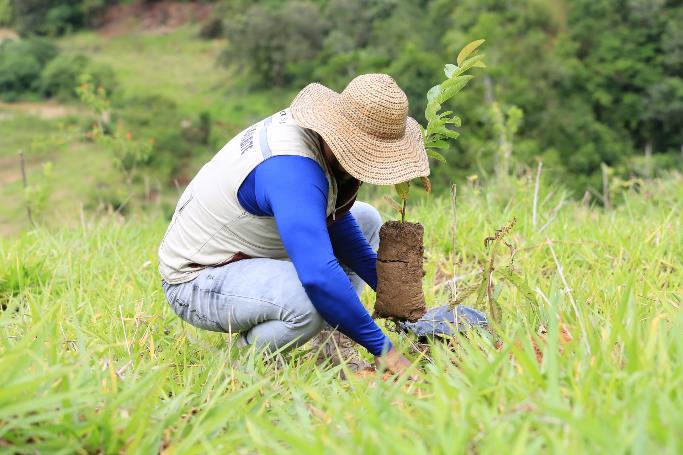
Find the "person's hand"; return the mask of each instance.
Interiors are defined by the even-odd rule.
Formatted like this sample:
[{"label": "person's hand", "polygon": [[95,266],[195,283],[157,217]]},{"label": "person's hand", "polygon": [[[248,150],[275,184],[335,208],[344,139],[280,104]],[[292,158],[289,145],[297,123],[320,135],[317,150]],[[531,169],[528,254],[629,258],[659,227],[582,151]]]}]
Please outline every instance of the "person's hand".
[{"label": "person's hand", "polygon": [[[393,346],[390,350],[383,355],[375,357],[375,363],[378,368],[383,368],[389,372],[400,376],[405,375],[411,366],[411,362],[407,359]],[[416,380],[418,378],[413,374],[410,379]]]}]

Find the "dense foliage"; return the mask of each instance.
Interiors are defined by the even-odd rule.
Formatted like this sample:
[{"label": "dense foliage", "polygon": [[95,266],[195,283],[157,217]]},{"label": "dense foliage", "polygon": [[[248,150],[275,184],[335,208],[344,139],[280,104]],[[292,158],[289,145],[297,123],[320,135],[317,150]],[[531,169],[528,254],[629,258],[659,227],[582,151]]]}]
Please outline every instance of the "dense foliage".
[{"label": "dense foliage", "polygon": [[626,0],[522,0],[512,3],[502,0],[477,0],[401,2],[390,0],[288,1],[234,2],[225,17],[227,44],[224,62],[245,71],[253,85],[299,87],[312,80],[319,80],[339,90],[356,74],[378,70],[391,74],[410,96],[412,114],[422,121],[426,92],[438,78],[443,61],[450,61],[464,43],[486,37],[487,77],[475,83],[475,89],[460,99],[457,109],[465,120],[468,133],[457,146],[457,157],[446,167],[437,168],[437,179],[452,179],[454,173],[488,173],[494,169],[500,137],[492,126],[497,109],[505,113],[515,105],[524,113],[515,138],[513,154],[520,163],[531,165],[537,156],[546,163],[546,168],[579,192],[600,185],[602,162],[624,176],[650,176],[660,168],[671,167],[679,162],[683,137],[683,34],[683,6],[677,1]]},{"label": "dense foliage", "polygon": [[91,24],[94,18],[109,4],[115,2],[107,0],[72,0],[68,1],[56,0],[0,0],[0,22],[2,18],[2,11],[6,19],[10,19],[20,34],[25,35],[37,34],[42,35],[58,35]]},{"label": "dense foliage", "polygon": [[80,74],[85,73],[91,74],[94,80],[111,92],[116,86],[116,78],[112,69],[108,66],[94,64],[87,56],[76,54],[60,54],[56,46],[45,39],[26,39],[24,40],[6,40],[0,43],[0,99],[11,101],[26,95],[39,95],[45,97],[52,97],[64,100],[77,98],[75,90]]},{"label": "dense foliage", "polygon": [[[410,97],[412,115],[424,123],[427,90],[439,79],[443,63],[449,62],[466,42],[486,37],[487,71],[454,106],[444,106],[461,114],[469,134],[452,146],[454,159],[434,166],[435,186],[446,189],[445,183],[475,173],[485,179],[489,174],[514,173],[542,159],[546,170],[581,195],[586,189],[600,190],[603,169],[608,169],[611,176],[624,179],[654,176],[663,169],[680,166],[683,150],[683,4],[676,0],[486,0],[299,0],[282,2],[274,0],[227,0],[214,2],[214,16],[200,27],[200,36],[213,39],[222,34],[226,40],[221,60],[237,77],[233,84],[255,92],[282,89],[294,92],[315,79],[339,91],[357,74],[383,71],[393,76]],[[56,35],[96,23],[99,13],[116,0],[0,0],[0,23],[10,23],[23,35]],[[0,53],[0,86],[5,99],[14,99],[23,92],[36,91],[44,96],[66,96],[71,64],[81,57],[61,57],[50,63],[47,77],[42,72],[46,63],[28,52],[10,52],[5,47]],[[499,165],[499,157],[512,155],[511,164]]]},{"label": "dense foliage", "polygon": [[12,100],[22,93],[39,90],[41,72],[46,64],[56,56],[58,52],[55,46],[45,41],[37,40],[29,40],[19,41],[5,40],[0,45],[0,96],[5,100]]}]

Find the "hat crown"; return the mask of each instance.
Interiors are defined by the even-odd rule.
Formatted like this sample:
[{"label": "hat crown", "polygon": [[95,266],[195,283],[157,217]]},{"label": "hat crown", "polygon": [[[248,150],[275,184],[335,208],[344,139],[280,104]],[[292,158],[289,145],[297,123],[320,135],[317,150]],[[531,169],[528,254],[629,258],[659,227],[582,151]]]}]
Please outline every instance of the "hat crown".
[{"label": "hat crown", "polygon": [[367,74],[358,76],[352,80],[335,101],[336,109],[358,128],[366,133],[381,139],[399,139],[404,137],[408,112],[408,100],[405,94],[391,77],[385,74]]}]

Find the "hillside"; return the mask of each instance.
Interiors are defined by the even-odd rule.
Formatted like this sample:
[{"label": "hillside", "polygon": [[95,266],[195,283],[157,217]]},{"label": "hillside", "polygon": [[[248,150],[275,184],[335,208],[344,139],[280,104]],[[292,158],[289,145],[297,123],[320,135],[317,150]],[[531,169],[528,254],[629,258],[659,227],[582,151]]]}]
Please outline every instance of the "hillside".
[{"label": "hillside", "polygon": [[[264,91],[249,93],[231,84],[230,72],[216,66],[216,60],[221,50],[221,42],[201,40],[197,36],[198,24],[185,24],[157,33],[152,33],[128,21],[128,32],[113,34],[106,27],[96,32],[79,32],[56,40],[62,53],[69,55],[85,55],[97,63],[108,65],[114,70],[118,83],[116,95],[118,105],[126,107],[127,99],[155,96],[176,104],[178,115],[191,119],[199,112],[207,112],[212,120],[212,141],[210,147],[190,158],[189,167],[181,173],[187,177],[236,132],[289,102],[292,94],[285,91]],[[14,235],[27,227],[24,209],[18,151],[23,150],[27,158],[28,182],[41,182],[42,164],[53,162],[53,174],[49,199],[50,207],[41,220],[49,225],[78,222],[82,207],[97,209],[91,195],[112,176],[111,160],[105,151],[88,141],[76,141],[59,147],[51,138],[60,137],[63,124],[81,125],[89,113],[87,107],[78,102],[38,101],[0,104],[0,203],[4,208],[0,215],[0,235]],[[173,181],[156,181],[152,171],[151,180],[154,188],[161,188],[161,195],[168,204],[172,204],[176,191]],[[130,128],[137,134],[148,134],[143,126],[132,124]],[[138,193],[145,192],[140,183]],[[179,129],[180,124],[174,124],[173,129]]]}]

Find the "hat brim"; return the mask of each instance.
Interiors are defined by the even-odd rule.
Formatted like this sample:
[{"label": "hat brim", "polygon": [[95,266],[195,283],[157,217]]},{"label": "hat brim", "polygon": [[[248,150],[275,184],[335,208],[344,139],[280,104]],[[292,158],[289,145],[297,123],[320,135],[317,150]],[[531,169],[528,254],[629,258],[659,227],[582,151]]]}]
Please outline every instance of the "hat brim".
[{"label": "hat brim", "polygon": [[404,182],[417,177],[428,176],[430,172],[428,160],[420,127],[414,119],[408,116],[404,136],[397,139],[381,139],[362,131],[349,121],[334,108],[334,101],[340,94],[318,83],[312,83],[305,87],[297,96],[291,106],[291,113],[296,123],[301,127],[313,130],[322,136],[343,168],[351,175],[362,182],[379,185],[388,185]]}]

